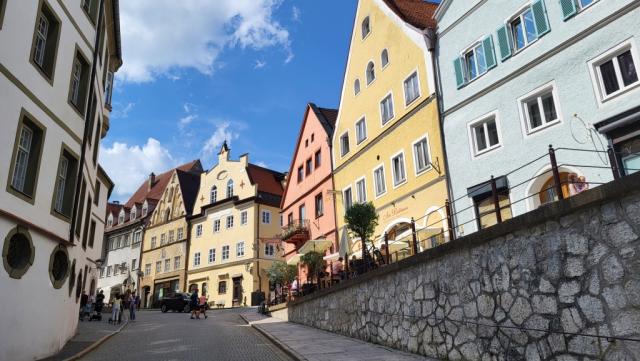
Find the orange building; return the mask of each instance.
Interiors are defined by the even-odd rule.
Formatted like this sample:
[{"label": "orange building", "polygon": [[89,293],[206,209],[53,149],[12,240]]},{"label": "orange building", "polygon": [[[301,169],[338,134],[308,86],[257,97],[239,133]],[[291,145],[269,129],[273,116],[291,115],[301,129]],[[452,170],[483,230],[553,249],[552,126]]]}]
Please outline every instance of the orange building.
[{"label": "orange building", "polygon": [[[321,240],[321,242],[313,242],[312,250],[324,252],[328,265],[339,258],[339,247],[337,234],[332,169],[331,144],[337,114],[337,110],[333,109],[319,108],[314,103],[309,103],[305,112],[289,172],[289,176],[281,206],[284,226],[282,236],[286,260],[290,264],[298,263],[301,250],[308,249],[311,240]],[[307,281],[307,275],[304,267],[299,267],[299,279],[301,284]]]}]

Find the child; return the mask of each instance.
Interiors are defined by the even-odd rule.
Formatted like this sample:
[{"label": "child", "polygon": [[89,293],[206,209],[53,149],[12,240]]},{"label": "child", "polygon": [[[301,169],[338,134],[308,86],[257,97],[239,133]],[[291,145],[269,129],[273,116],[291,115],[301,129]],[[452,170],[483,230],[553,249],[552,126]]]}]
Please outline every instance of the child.
[{"label": "child", "polygon": [[199,303],[200,313],[204,315],[205,319],[209,318],[208,317],[206,314],[207,299],[205,290],[203,290],[201,295],[199,298]]}]

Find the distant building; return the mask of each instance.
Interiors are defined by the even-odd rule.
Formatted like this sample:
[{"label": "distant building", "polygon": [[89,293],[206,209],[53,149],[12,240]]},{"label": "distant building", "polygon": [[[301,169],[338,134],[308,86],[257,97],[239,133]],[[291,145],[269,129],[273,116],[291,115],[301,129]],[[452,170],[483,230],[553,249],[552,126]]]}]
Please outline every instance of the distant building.
[{"label": "distant building", "polygon": [[109,129],[113,75],[122,64],[119,33],[118,0],[48,1],[4,1],[0,2],[0,127],[0,143],[6,148],[0,154],[0,239],[2,243],[3,266],[0,272],[0,304],[13,308],[0,314],[0,360],[29,360],[45,358],[59,351],[76,332],[80,297],[84,292],[90,294],[95,292],[101,255],[106,206],[113,183],[98,164],[99,143]]},{"label": "distant building", "polygon": [[[314,103],[309,103],[306,108],[296,144],[283,197],[281,206],[282,210],[281,216],[284,224],[282,235],[285,259],[291,264],[299,264],[299,251],[308,240],[327,239],[326,249],[318,250],[326,254],[327,263],[339,260],[339,246],[337,234],[331,152],[331,141],[338,111],[334,109],[319,108]],[[299,267],[298,275],[300,284],[307,282],[307,271],[305,267]]]},{"label": "distant building", "polygon": [[227,307],[233,307],[245,305],[258,305],[261,300],[260,293],[269,294],[269,280],[265,270],[276,260],[282,260],[279,235],[281,230],[281,225],[278,219],[283,188],[284,174],[249,163],[249,154],[242,155],[239,160],[230,160],[230,150],[225,141],[218,155],[218,163],[201,175],[200,188],[195,201],[194,214],[190,219],[190,240],[188,266],[188,291],[196,287],[201,291],[206,291],[209,304]]},{"label": "distant building", "polygon": [[[637,154],[638,117],[640,106],[640,84],[637,71],[640,61],[638,49],[640,32],[640,2],[632,0],[562,0],[536,0],[519,3],[506,1],[465,1],[443,0],[437,12],[439,46],[437,54],[442,92],[443,120],[453,197],[460,200],[455,205],[458,234],[466,234],[496,223],[497,218],[489,179],[495,176],[502,220],[521,214],[558,198],[552,175],[548,147],[567,148],[556,152],[564,197],[569,196],[572,177],[582,177],[594,187],[613,178],[606,152],[606,139],[593,129],[595,124],[602,133],[609,135],[617,151],[628,152],[619,158],[621,166],[640,168]],[[629,141],[635,137],[635,146]]]}]

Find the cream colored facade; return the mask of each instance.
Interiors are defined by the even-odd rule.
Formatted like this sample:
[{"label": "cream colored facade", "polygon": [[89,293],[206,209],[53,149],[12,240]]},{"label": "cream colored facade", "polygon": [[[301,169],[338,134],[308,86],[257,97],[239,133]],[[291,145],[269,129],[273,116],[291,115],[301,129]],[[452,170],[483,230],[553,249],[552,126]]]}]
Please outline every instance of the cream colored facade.
[{"label": "cream colored facade", "polygon": [[200,189],[194,209],[195,214],[191,219],[188,280],[189,288],[196,287],[201,291],[207,291],[209,305],[229,307],[256,304],[251,300],[252,292],[260,292],[269,293],[269,282],[265,271],[274,261],[283,259],[278,237],[281,230],[279,212],[279,206],[282,194],[282,174],[250,164],[248,155],[242,155],[238,161],[230,160],[229,151],[225,144],[220,152],[217,165],[207,172],[202,174]]},{"label": "cream colored facade", "polygon": [[[402,17],[387,6],[385,0],[361,0],[358,5],[336,127],[333,138],[333,153],[337,219],[342,252],[360,255],[361,242],[351,240],[346,230],[344,216],[347,206],[357,202],[373,202],[379,214],[379,223],[375,235],[378,248],[382,243],[383,235],[387,232],[395,250],[405,248],[410,254],[409,233],[412,219],[416,219],[416,228],[421,239],[420,248],[427,248],[441,238],[429,238],[446,227],[446,218],[443,206],[447,197],[444,156],[439,125],[432,59],[423,30],[404,21]],[[384,118],[385,99],[391,99],[392,109]]]}]

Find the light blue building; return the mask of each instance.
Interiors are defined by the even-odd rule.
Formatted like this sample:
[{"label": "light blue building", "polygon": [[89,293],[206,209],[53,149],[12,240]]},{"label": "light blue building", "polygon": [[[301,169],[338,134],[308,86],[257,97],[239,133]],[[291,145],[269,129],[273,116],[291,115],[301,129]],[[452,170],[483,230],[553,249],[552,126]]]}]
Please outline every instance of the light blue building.
[{"label": "light blue building", "polygon": [[[467,234],[496,222],[497,214],[490,179],[494,175],[503,219],[522,214],[558,197],[550,166],[549,146],[574,149],[555,150],[564,197],[582,191],[586,186],[578,181],[583,177],[590,187],[612,180],[613,174],[606,150],[609,143],[626,152],[639,152],[640,83],[636,69],[640,64],[640,0],[443,0],[435,16],[438,23],[438,43],[437,56],[443,125],[451,187],[450,197],[458,200],[453,204],[458,235]],[[630,173],[639,160],[631,154],[619,154],[616,161]]]}]

